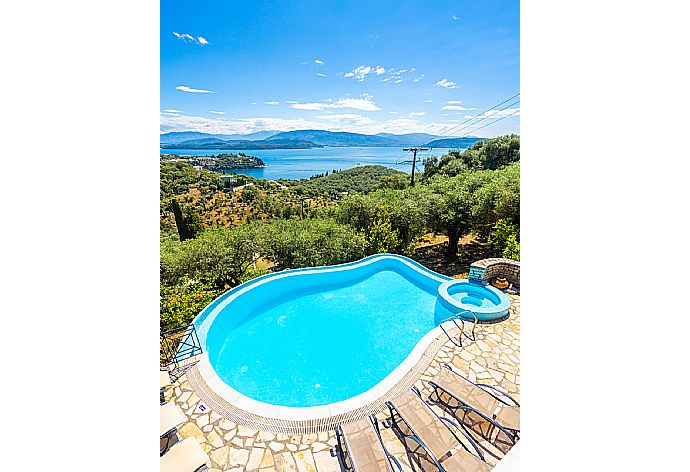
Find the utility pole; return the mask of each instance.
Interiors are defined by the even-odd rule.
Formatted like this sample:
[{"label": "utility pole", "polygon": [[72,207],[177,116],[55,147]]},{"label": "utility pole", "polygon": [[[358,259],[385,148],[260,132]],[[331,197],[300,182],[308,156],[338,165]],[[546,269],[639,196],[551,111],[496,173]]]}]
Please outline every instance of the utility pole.
[{"label": "utility pole", "polygon": [[410,186],[414,186],[414,180],[415,172],[416,160],[417,152],[420,151],[425,151],[430,149],[428,148],[419,148],[416,147],[412,148],[404,148],[403,151],[412,151],[413,153],[412,170],[411,181]]}]

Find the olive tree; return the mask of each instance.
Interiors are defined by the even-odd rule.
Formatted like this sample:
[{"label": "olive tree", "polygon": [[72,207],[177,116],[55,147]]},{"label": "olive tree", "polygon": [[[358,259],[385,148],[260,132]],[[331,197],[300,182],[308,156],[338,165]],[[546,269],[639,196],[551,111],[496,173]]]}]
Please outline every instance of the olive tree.
[{"label": "olive tree", "polygon": [[219,288],[238,285],[241,281],[243,276],[252,263],[261,246],[261,233],[259,225],[253,224],[230,228],[220,228],[212,229],[202,232],[197,238],[184,241],[166,241],[161,244],[161,282],[168,285],[173,285],[185,277],[190,279],[207,281]]}]

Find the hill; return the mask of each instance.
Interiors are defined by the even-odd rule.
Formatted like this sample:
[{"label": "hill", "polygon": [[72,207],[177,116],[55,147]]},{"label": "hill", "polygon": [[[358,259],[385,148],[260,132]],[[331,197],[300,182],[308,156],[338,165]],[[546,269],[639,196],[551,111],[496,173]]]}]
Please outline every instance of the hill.
[{"label": "hill", "polygon": [[464,151],[452,150],[440,158],[433,156],[424,160],[424,178],[428,179],[437,174],[452,176],[468,170],[494,170],[498,168],[520,160],[520,135],[506,135],[493,138],[480,140]]},{"label": "hill", "polygon": [[178,144],[185,141],[200,139],[211,138],[224,141],[231,140],[249,141],[258,140],[263,140],[278,133],[278,131],[267,131],[263,131],[247,134],[212,134],[200,132],[174,132],[162,133],[160,136],[160,144]]},{"label": "hill", "polygon": [[408,174],[403,172],[378,165],[364,165],[345,170],[301,180],[293,188],[299,193],[305,193],[311,196],[340,196],[344,193],[366,193],[384,186],[394,187],[406,184],[409,178]]},{"label": "hill", "polygon": [[424,147],[439,148],[449,148],[453,149],[464,148],[471,146],[477,142],[482,140],[482,138],[470,137],[454,138],[451,137],[447,138],[437,139],[427,143]]},{"label": "hill", "polygon": [[299,140],[310,141],[325,146],[358,146],[389,147],[411,145],[416,145],[422,142],[435,138],[435,136],[422,133],[414,133],[398,135],[389,133],[381,133],[374,135],[346,132],[336,132],[321,130],[300,130],[278,133],[266,140]]},{"label": "hill", "polygon": [[250,150],[273,149],[306,149],[322,147],[322,146],[309,141],[276,139],[274,140],[260,140],[256,141],[246,140],[224,140],[211,137],[202,138],[183,141],[173,144],[160,144],[161,149],[193,149],[232,150]]}]

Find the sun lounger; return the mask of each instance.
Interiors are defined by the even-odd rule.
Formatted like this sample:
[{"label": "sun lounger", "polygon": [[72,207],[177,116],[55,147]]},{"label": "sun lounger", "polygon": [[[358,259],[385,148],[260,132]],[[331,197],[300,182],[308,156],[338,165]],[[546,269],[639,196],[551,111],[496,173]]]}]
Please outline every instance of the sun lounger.
[{"label": "sun lounger", "polygon": [[186,417],[177,405],[173,403],[167,403],[160,406],[160,437],[170,434],[171,431],[175,430],[177,426],[187,421]]},{"label": "sun lounger", "polygon": [[491,442],[501,442],[506,444],[499,448],[505,452],[519,439],[520,421],[520,411],[519,404],[507,393],[493,386],[482,384],[475,384],[452,369],[448,364],[428,383],[432,386],[433,390],[429,400],[455,416],[455,418]]},{"label": "sun lounger", "polygon": [[[483,455],[476,444],[469,435],[450,419],[438,416],[421,398],[417,392],[409,391],[386,403],[392,415],[387,425],[393,428],[407,449],[410,460],[414,460],[422,470],[435,470],[453,472],[486,472],[492,469],[483,459]],[[471,453],[465,443],[451,430],[451,426],[463,436],[465,441],[469,443],[477,454],[477,457]],[[452,452],[460,444],[462,448]]]},{"label": "sun lounger", "polygon": [[[402,468],[397,459],[386,450],[381,439],[376,419],[370,417],[336,427],[337,444],[335,451],[342,470],[349,472],[378,472],[382,471],[393,472],[397,471],[402,472]],[[332,450],[330,455],[334,455]]]},{"label": "sun lounger", "polygon": [[180,424],[185,423],[187,419],[178,406],[173,403],[167,403],[160,406],[160,435],[161,441],[160,454],[163,455],[171,446],[170,442],[173,437],[176,437],[177,428]]},{"label": "sun lounger", "polygon": [[194,437],[189,437],[176,444],[166,453],[160,459],[160,472],[199,472],[207,469],[208,456]]}]

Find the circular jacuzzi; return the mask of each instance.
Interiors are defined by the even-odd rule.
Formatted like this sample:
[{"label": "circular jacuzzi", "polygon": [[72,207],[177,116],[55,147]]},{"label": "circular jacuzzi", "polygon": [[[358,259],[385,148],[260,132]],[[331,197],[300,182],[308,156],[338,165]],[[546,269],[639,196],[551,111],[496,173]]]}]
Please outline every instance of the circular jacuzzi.
[{"label": "circular jacuzzi", "polygon": [[[468,311],[472,312],[480,321],[488,321],[502,318],[507,315],[510,307],[510,301],[504,293],[486,283],[464,280],[449,280],[444,282],[439,286],[438,291],[441,302],[448,310],[470,320],[474,317]],[[468,316],[463,316],[464,312]]]}]

